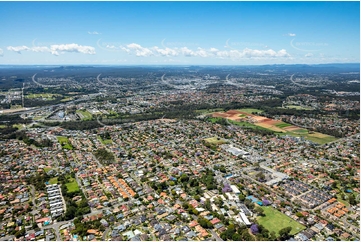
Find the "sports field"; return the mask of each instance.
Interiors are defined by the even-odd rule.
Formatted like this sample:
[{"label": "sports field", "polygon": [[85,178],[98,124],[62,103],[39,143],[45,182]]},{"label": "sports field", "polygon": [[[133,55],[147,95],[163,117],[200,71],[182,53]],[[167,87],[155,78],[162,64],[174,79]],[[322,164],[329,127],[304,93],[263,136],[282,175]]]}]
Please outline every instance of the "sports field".
[{"label": "sports field", "polygon": [[276,232],[276,236],[279,236],[278,232],[282,229],[286,227],[292,227],[290,234],[294,235],[305,229],[305,226],[304,226],[296,221],[275,209],[272,207],[268,206],[266,207],[262,207],[264,211],[265,216],[259,216],[257,219],[258,222],[271,232],[272,231]]},{"label": "sports field", "polygon": [[78,113],[81,119],[82,120],[86,120],[84,121],[90,120],[92,119],[92,115],[89,111],[85,110],[77,110],[76,113]]}]

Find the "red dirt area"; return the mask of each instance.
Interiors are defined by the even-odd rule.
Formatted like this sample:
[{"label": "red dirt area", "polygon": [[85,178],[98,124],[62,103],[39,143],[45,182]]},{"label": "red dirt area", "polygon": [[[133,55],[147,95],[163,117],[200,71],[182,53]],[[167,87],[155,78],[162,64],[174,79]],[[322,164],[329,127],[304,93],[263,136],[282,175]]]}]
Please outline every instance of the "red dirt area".
[{"label": "red dirt area", "polygon": [[287,131],[293,131],[298,129],[302,129],[299,127],[295,126],[291,125],[293,126],[284,127],[283,129]]},{"label": "red dirt area", "polygon": [[263,120],[262,123],[269,124],[270,125],[274,125],[280,123],[280,121],[271,119],[268,118],[268,119]]}]

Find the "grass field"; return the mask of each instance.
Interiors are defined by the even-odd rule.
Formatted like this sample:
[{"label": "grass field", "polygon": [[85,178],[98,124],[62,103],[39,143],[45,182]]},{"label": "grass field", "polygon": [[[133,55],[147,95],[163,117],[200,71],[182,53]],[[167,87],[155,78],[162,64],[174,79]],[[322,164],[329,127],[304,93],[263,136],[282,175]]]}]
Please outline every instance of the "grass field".
[{"label": "grass field", "polygon": [[53,100],[58,96],[62,96],[58,94],[44,93],[42,94],[29,94],[25,96],[25,98],[30,99],[42,98],[48,100]]},{"label": "grass field", "polygon": [[57,138],[62,147],[62,148],[70,150],[74,149],[73,148],[73,147],[67,137],[59,136]]},{"label": "grass field", "polygon": [[104,140],[98,135],[97,137],[99,140],[103,145],[112,144],[113,143],[111,139],[108,139]]},{"label": "grass field", "polygon": [[282,122],[283,123],[275,124],[275,126],[279,128],[283,128],[288,127],[293,125],[291,124],[290,124]]},{"label": "grass field", "polygon": [[202,114],[206,114],[216,112],[221,112],[225,110],[221,108],[216,108],[214,109],[204,109],[196,110],[195,112]]},{"label": "grass field", "polygon": [[18,128],[18,130],[24,129],[24,125],[22,124],[14,124],[12,125],[14,128]]},{"label": "grass field", "polygon": [[218,121],[224,119],[220,117],[210,117],[209,120],[210,122],[215,123]]},{"label": "grass field", "polygon": [[290,105],[283,107],[289,109],[304,110],[313,110],[313,108],[309,107],[305,107],[294,105]]},{"label": "grass field", "polygon": [[58,182],[58,177],[53,177],[55,178],[51,178],[49,181],[50,184],[57,184]]},{"label": "grass field", "polygon": [[306,129],[299,128],[301,129],[297,129],[292,131],[293,133],[302,134],[308,134],[308,130]]},{"label": "grass field", "polygon": [[75,179],[73,178],[67,178],[70,179],[71,182],[65,184],[67,188],[68,192],[74,192],[79,191],[79,187]]},{"label": "grass field", "polygon": [[59,101],[64,102],[73,100],[73,97],[66,97],[62,99]]},{"label": "grass field", "polygon": [[290,234],[294,235],[305,229],[305,226],[290,218],[284,214],[278,211],[272,207],[268,206],[269,207],[262,207],[264,211],[265,216],[256,218],[258,219],[256,220],[267,229],[271,232],[272,231],[276,232],[276,236],[279,236],[278,232],[282,229],[286,227],[292,227]]},{"label": "grass field", "polygon": [[337,140],[338,138],[328,135],[316,132],[311,134],[310,135],[306,129],[299,129],[291,132],[289,132],[284,133],[281,135],[288,135],[296,137],[303,137],[306,139],[318,144],[323,144]]},{"label": "grass field", "polygon": [[92,115],[89,111],[85,110],[77,110],[76,113],[80,114],[81,118],[81,119],[85,121],[90,120],[92,119]]},{"label": "grass field", "polygon": [[221,138],[215,137],[210,137],[212,138],[208,138],[204,139],[204,141],[210,144],[217,145],[219,145],[227,143],[227,141]]},{"label": "grass field", "polygon": [[257,109],[250,108],[247,108],[243,109],[236,109],[239,111],[245,112],[251,114],[253,113],[251,112],[257,113],[261,113],[264,111]]}]

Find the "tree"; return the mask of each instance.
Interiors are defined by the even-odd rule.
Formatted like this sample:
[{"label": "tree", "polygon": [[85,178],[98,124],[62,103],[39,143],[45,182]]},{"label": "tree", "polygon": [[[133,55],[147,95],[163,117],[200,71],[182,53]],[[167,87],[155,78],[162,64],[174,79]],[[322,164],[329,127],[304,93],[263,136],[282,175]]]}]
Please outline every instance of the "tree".
[{"label": "tree", "polygon": [[283,239],[288,239],[289,235],[290,231],[291,233],[292,227],[286,227],[282,229],[279,231],[280,238]]},{"label": "tree", "polygon": [[349,196],[349,203],[352,205],[357,205],[357,202],[354,195],[352,194],[350,195]]},{"label": "tree", "polygon": [[205,206],[207,210],[212,211],[211,203],[209,198],[207,198],[205,202]]},{"label": "tree", "polygon": [[262,208],[259,206],[258,205],[255,209],[256,213],[257,212],[259,216],[264,216],[265,215],[264,212],[263,208]]},{"label": "tree", "polygon": [[236,234],[233,234],[232,239],[234,241],[242,241],[242,239],[241,235],[237,234],[239,233],[234,233]]},{"label": "tree", "polygon": [[250,228],[252,233],[253,234],[257,234],[259,232],[258,225],[256,224],[252,224]]},{"label": "tree", "polygon": [[268,238],[272,241],[275,241],[276,239],[276,235],[274,231],[271,231],[270,236],[270,238]]},{"label": "tree", "polygon": [[240,201],[244,201],[245,200],[245,196],[243,194],[239,194],[239,199]]}]

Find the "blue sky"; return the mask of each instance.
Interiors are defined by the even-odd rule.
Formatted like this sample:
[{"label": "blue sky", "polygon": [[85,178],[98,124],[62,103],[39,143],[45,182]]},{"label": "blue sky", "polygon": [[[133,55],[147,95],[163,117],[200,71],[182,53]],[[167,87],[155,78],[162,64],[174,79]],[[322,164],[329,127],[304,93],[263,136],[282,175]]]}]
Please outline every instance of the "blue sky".
[{"label": "blue sky", "polygon": [[360,2],[354,2],[0,2],[0,64],[81,64],[156,65],[187,65],[191,64],[202,65],[226,65],[316,63],[336,63],[359,62],[360,58]]}]

